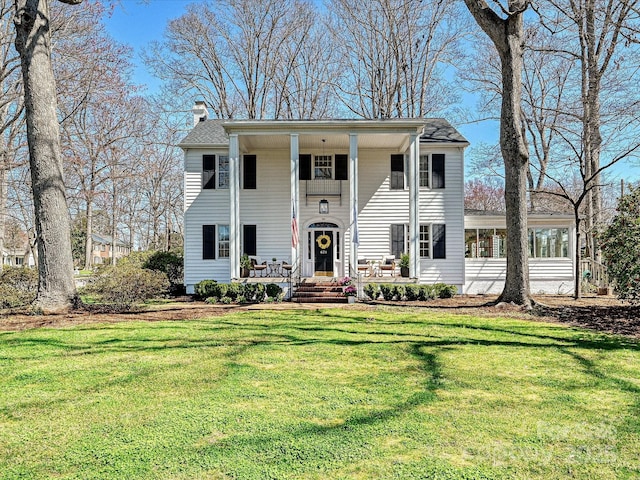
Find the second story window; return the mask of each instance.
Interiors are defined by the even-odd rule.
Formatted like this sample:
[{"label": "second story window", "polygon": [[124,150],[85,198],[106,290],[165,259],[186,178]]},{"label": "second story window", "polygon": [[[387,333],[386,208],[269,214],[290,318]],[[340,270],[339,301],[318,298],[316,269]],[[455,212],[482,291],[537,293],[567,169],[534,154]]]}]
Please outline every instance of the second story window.
[{"label": "second story window", "polygon": [[441,189],[445,188],[445,154],[432,154],[430,155],[421,155],[419,161],[420,187],[429,187],[433,189]]},{"label": "second story window", "polygon": [[202,180],[202,189],[215,189],[215,177],[216,155],[202,155],[202,167],[203,171]]},{"label": "second story window", "polygon": [[332,159],[331,155],[316,155],[314,159],[314,179],[332,179]]},{"label": "second story window", "polygon": [[391,156],[391,162],[390,185],[390,189],[395,190],[404,190],[404,154],[395,154]]},{"label": "second story window", "polygon": [[217,155],[211,154],[202,156],[202,189],[214,189],[218,188],[223,189],[229,188],[229,157],[226,155]]},{"label": "second story window", "polygon": [[225,155],[218,155],[218,188],[223,188],[221,189],[229,188],[229,157]]}]

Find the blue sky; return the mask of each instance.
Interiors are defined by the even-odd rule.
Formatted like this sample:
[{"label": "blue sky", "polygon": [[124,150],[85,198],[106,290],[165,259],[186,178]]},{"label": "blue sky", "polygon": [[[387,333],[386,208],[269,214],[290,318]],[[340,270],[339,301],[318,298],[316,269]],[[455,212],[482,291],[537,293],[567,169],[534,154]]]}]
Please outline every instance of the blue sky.
[{"label": "blue sky", "polygon": [[[105,21],[108,32],[118,41],[129,45],[134,48],[134,61],[136,65],[134,80],[138,83],[147,85],[151,93],[158,84],[146,71],[140,59],[141,50],[152,41],[161,39],[168,21],[178,17],[184,13],[186,5],[193,2],[189,0],[151,0],[144,2],[137,0],[122,0],[116,5],[113,15]],[[473,146],[481,142],[496,143],[498,138],[497,123],[493,122],[483,122],[482,124],[464,125],[455,125]]]},{"label": "blue sky", "polygon": [[[134,76],[134,82],[141,84],[145,84],[151,93],[159,85],[147,72],[140,58],[141,50],[151,42],[155,40],[160,40],[169,20],[176,18],[183,14],[187,5],[194,2],[190,0],[121,0],[116,6],[113,15],[105,20],[106,28],[111,35],[120,42],[130,45],[134,50],[134,61],[136,65]],[[498,122],[483,122],[478,124],[460,125],[454,125],[471,144],[472,149],[482,143],[496,144],[498,140]],[[629,180],[637,180],[640,176],[640,167],[637,163],[633,165],[629,165],[620,163],[611,173],[617,182],[620,177]],[[470,109],[474,108],[472,97],[467,97],[471,103],[466,106]],[[467,151],[467,156],[472,152]]]}]

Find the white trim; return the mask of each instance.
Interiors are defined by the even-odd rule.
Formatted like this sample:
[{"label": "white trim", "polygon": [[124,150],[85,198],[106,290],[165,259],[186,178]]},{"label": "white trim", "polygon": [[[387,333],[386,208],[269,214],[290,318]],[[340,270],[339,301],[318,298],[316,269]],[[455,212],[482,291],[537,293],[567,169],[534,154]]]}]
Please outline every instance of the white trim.
[{"label": "white trim", "polygon": [[230,207],[229,212],[230,253],[229,257],[230,265],[230,278],[240,278],[240,217],[239,210],[240,206],[239,197],[239,193],[240,187],[239,182],[240,176],[239,171],[240,167],[239,148],[239,140],[237,135],[231,134],[229,137],[229,184]]},{"label": "white trim", "polygon": [[289,221],[290,239],[292,243],[291,225],[295,208],[296,219],[298,227],[298,246],[296,248],[291,245],[291,256],[293,268],[300,268],[300,257],[299,252],[301,245],[301,224],[299,198],[300,181],[299,180],[299,135],[296,133],[290,133],[290,182],[291,200]]},{"label": "white trim", "polygon": [[409,151],[409,249],[410,258],[409,273],[410,277],[417,278],[419,271],[419,239],[420,217],[419,213],[420,209],[419,194],[420,194],[419,175],[419,167],[420,147],[418,135],[412,134]]},{"label": "white trim", "polygon": [[[358,212],[358,135],[354,133],[349,133],[349,165],[350,205],[350,210],[349,214],[350,222],[349,263],[349,270],[346,274],[350,272],[357,272],[357,268],[358,246],[353,242],[354,234],[354,226]],[[343,262],[345,260],[343,254]]]}]

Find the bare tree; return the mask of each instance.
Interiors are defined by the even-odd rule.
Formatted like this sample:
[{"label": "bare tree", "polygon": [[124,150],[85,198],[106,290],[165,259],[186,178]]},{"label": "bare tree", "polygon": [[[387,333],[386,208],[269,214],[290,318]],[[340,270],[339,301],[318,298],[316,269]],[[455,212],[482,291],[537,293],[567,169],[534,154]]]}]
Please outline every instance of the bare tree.
[{"label": "bare tree", "polygon": [[354,2],[347,0],[333,0],[328,6],[333,15],[331,31],[340,60],[342,74],[334,85],[344,106],[353,114],[366,118],[419,117],[444,111],[454,99],[444,77],[443,70],[456,56],[459,41],[466,30],[457,20],[457,3],[447,0],[432,2],[421,2],[417,0],[373,0],[369,2]]},{"label": "bare tree", "polygon": [[[24,126],[22,116],[22,110],[23,106],[21,80],[19,72],[20,63],[13,46],[15,34],[13,23],[13,0],[0,0],[0,252],[3,248],[5,226],[8,216],[7,210],[8,184],[9,170],[15,166],[16,150],[19,146],[15,142]],[[0,270],[3,268],[0,262]]]},{"label": "bare tree", "polygon": [[[611,159],[608,163],[601,165],[597,171],[592,171],[588,168],[584,159],[577,155],[567,160],[578,165],[568,166],[565,171],[580,172],[569,180],[564,176],[554,176],[551,172],[546,173],[547,178],[553,182],[554,188],[547,188],[539,193],[544,195],[559,198],[568,203],[574,216],[575,228],[575,242],[574,263],[575,273],[574,298],[579,299],[582,293],[581,286],[582,248],[583,219],[589,218],[583,214],[588,210],[588,205],[584,204],[590,199],[590,195],[595,188],[601,188],[606,185],[596,183],[596,179],[603,179],[603,173],[615,164],[640,149],[640,143],[630,151],[622,152],[618,157]],[[591,269],[600,268],[597,262],[591,260]]]},{"label": "bare tree", "polygon": [[[20,56],[23,79],[28,142],[39,256],[38,268],[39,280],[36,304],[47,310],[61,310],[69,307],[75,294],[70,234],[70,221],[65,192],[58,120],[56,114],[56,91],[51,60],[51,51],[49,6],[47,0],[15,0],[16,48]],[[64,3],[78,4],[82,0],[60,0]]]},{"label": "bare tree", "polygon": [[[320,15],[312,2],[303,0],[217,0],[209,3],[189,6],[185,15],[169,23],[163,43],[154,43],[144,59],[157,76],[165,81],[166,86],[173,94],[182,98],[189,96],[203,98],[208,104],[213,115],[219,118],[230,118],[238,116],[249,118],[277,118],[302,111],[310,117],[317,117],[326,114],[326,103],[317,100],[324,97],[319,90],[328,89],[327,81],[314,75],[324,75],[324,70],[313,65],[306,65],[301,62],[319,59],[313,36],[313,23]],[[315,76],[306,80],[306,74]]]},{"label": "bare tree", "polygon": [[466,182],[464,192],[465,192],[464,201],[465,209],[470,209],[500,212],[504,212],[504,189],[503,182],[495,178],[488,177],[484,179],[473,179]]},{"label": "bare tree", "polygon": [[632,119],[638,104],[638,95],[628,87],[637,90],[637,62],[632,61],[638,54],[637,36],[640,26],[640,0],[545,0],[538,10],[542,22],[557,39],[557,43],[564,47],[553,49],[551,53],[568,56],[576,62],[580,70],[580,82],[579,93],[581,101],[571,115],[582,124],[578,136],[580,143],[579,150],[585,179],[592,179],[587,195],[586,229],[588,233],[587,252],[597,260],[599,255],[595,239],[596,227],[600,225],[602,204],[600,169],[602,153],[607,155],[607,165],[622,152],[635,150],[634,145],[623,144],[612,152],[606,152],[606,131],[613,132],[617,138],[612,142],[620,145],[619,130],[626,127],[625,123]]},{"label": "bare tree", "polygon": [[529,287],[527,219],[527,202],[526,198],[528,163],[529,157],[521,115],[523,49],[524,37],[523,15],[529,6],[529,0],[508,0],[505,5],[498,1],[499,12],[492,10],[485,0],[464,0],[467,6],[479,25],[492,41],[500,57],[501,65],[502,100],[500,120],[500,143],[505,166],[505,201],[507,225],[507,269],[504,289],[499,300],[530,307],[531,301]]}]

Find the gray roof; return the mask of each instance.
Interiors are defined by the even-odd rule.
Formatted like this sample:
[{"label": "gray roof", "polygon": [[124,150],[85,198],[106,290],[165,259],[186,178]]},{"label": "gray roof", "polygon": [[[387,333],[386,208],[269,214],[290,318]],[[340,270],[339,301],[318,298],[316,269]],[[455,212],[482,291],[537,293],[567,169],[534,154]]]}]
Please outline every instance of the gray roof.
[{"label": "gray roof", "polygon": [[464,143],[468,144],[469,142],[446,120],[442,118],[430,118],[425,120],[424,134],[420,138],[421,143],[440,143],[447,142]]},{"label": "gray roof", "polygon": [[194,144],[211,145],[226,145],[229,143],[228,136],[225,131],[223,125],[224,122],[228,122],[230,120],[214,119],[199,122],[179,144],[179,146],[194,145]]},{"label": "gray roof", "polygon": [[[111,245],[112,243],[112,237],[108,235],[102,235],[93,233],[91,236],[92,237],[92,241],[94,244],[98,244]],[[126,243],[119,239],[116,239],[116,245],[121,246],[128,246]]]},{"label": "gray roof", "polygon": [[[224,128],[224,123],[234,122],[233,120],[215,119],[210,119],[198,123],[178,145],[184,147],[195,145],[229,145],[228,136]],[[448,121],[442,118],[429,118],[424,120],[424,132],[420,139],[421,143],[446,143],[451,142],[465,144],[469,143]]]}]

